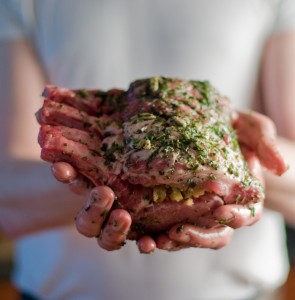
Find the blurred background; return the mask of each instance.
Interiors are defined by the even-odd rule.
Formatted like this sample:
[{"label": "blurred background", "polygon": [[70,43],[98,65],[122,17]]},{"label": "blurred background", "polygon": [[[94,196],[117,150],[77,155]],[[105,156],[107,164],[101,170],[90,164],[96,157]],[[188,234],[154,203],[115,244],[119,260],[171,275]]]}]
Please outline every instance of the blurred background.
[{"label": "blurred background", "polygon": [[[13,258],[13,241],[6,237],[0,232],[0,300],[19,300],[19,295],[17,291],[13,286],[10,280],[14,265]],[[262,300],[295,300],[295,230],[290,228],[286,225],[287,239],[287,243],[289,256],[291,267],[288,279],[284,286],[279,290],[277,296],[276,294],[276,299],[270,298],[266,298]]]},{"label": "blurred background", "polygon": [[[10,280],[11,273],[13,268],[13,241],[12,241],[6,237],[0,232],[0,300],[19,300],[17,290],[13,286]],[[288,279],[284,286],[279,290],[277,296],[276,294],[276,299],[272,299],[264,298],[260,300],[295,300],[295,230],[290,228],[291,227],[286,226],[287,238],[288,249],[291,267]]]}]

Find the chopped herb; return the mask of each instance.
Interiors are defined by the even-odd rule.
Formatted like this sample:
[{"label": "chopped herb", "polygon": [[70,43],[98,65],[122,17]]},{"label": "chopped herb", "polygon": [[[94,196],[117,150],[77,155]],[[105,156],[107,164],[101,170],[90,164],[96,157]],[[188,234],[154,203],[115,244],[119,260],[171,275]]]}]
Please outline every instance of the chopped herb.
[{"label": "chopped herb", "polygon": [[83,89],[78,91],[75,93],[82,98],[85,99],[89,96],[89,95],[88,91],[85,89]]},{"label": "chopped herb", "polygon": [[224,218],[223,218],[219,220],[219,224],[224,225],[228,222],[228,220]]},{"label": "chopped herb", "polygon": [[144,234],[146,229],[146,225],[143,223],[138,222],[134,222],[133,224],[132,222],[131,229],[131,230],[137,232],[141,234]]},{"label": "chopped herb", "polygon": [[241,196],[239,193],[236,197],[235,201],[237,202],[235,203],[239,203],[240,202],[242,197]]},{"label": "chopped herb", "polygon": [[96,97],[105,97],[107,93],[107,92],[100,90],[96,91],[95,92],[93,95]]},{"label": "chopped herb", "polygon": [[90,152],[92,156],[99,156],[100,155],[99,151],[98,151],[95,149],[89,149]]},{"label": "chopped herb", "polygon": [[126,243],[126,241],[121,241],[123,242],[120,242],[118,246],[121,247],[123,247]]},{"label": "chopped herb", "polygon": [[100,214],[101,217],[104,218],[108,215],[109,211],[105,209],[106,210],[103,210]]},{"label": "chopped herb", "polygon": [[119,226],[119,222],[117,220],[113,220],[112,225],[114,227],[118,227]]},{"label": "chopped herb", "polygon": [[177,227],[176,230],[177,233],[180,233],[184,231],[184,225],[181,225]]},{"label": "chopped herb", "polygon": [[252,217],[255,217],[255,207],[251,206],[253,207],[249,207],[250,212]]},{"label": "chopped herb", "polygon": [[159,88],[161,78],[160,80],[160,77],[156,76],[154,78],[153,76],[150,80],[150,84],[149,87],[151,92],[154,93],[152,92],[157,92]]},{"label": "chopped herb", "polygon": [[193,179],[189,178],[191,179],[188,179],[188,184],[190,188],[194,188],[198,185],[196,183]]},{"label": "chopped herb", "polygon": [[215,180],[216,178],[217,177],[213,174],[210,174],[209,177],[210,180]]},{"label": "chopped herb", "polygon": [[107,149],[105,153],[106,156],[108,156],[112,154],[117,150],[121,148],[120,147],[119,144],[115,143],[113,143],[111,147],[112,148]]}]

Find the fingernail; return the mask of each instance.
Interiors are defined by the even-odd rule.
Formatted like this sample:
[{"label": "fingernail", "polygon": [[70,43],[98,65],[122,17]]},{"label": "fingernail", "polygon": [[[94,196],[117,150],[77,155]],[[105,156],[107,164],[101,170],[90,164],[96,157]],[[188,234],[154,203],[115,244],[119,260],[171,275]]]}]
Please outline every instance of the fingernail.
[{"label": "fingernail", "polygon": [[64,162],[57,162],[59,163],[54,163],[51,168],[52,172],[56,179],[60,181],[61,182],[69,182],[73,180],[77,177],[77,173],[73,167],[69,164]]}]

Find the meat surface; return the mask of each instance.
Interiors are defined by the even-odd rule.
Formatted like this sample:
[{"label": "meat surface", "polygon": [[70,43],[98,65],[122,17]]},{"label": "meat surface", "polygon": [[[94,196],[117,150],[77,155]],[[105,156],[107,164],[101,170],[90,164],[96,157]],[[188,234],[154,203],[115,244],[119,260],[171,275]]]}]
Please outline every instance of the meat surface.
[{"label": "meat surface", "polygon": [[219,206],[235,203],[240,204],[254,203],[263,201],[264,195],[262,186],[250,173],[239,146],[235,132],[232,126],[232,110],[229,100],[223,96],[207,81],[189,81],[160,77],[154,77],[133,82],[127,91],[115,89],[107,91],[93,90],[69,90],[48,85],[43,92],[44,100],[43,106],[37,113],[37,118],[41,126],[39,136],[42,159],[49,162],[68,161],[95,185],[108,185],[114,190],[116,197],[114,208],[125,208],[132,216],[132,227],[128,235],[128,239],[137,239],[143,235],[161,232],[178,223],[188,223],[210,227],[216,225],[211,213]]}]

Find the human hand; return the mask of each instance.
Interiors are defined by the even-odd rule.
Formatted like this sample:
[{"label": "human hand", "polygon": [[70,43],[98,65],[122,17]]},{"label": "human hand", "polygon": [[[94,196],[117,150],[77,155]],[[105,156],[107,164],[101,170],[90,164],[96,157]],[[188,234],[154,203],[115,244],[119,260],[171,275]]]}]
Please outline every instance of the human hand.
[{"label": "human hand", "polygon": [[[53,174],[58,181],[69,184],[72,191],[79,194],[87,194],[87,198],[84,206],[76,218],[76,226],[78,231],[85,236],[90,237],[96,237],[101,248],[111,251],[119,249],[124,245],[132,222],[130,214],[126,210],[120,209],[110,210],[115,200],[115,196],[112,190],[105,186],[95,187],[89,193],[89,184],[88,179],[77,173],[75,169],[70,164],[62,162],[52,164],[52,170]],[[189,225],[181,225],[173,226],[167,235],[162,234],[156,237],[144,236],[137,240],[137,244],[138,248],[141,253],[151,253],[157,248],[171,251],[175,251],[183,248],[192,247],[214,248],[215,249],[220,248],[228,244],[233,233],[233,229],[227,226],[220,224],[214,224],[215,226],[211,228],[206,228]],[[204,217],[204,226],[208,224],[208,220]],[[186,239],[188,234],[191,236],[191,240]]]},{"label": "human hand", "polygon": [[[234,204],[223,205],[214,210],[212,220],[212,215],[204,218],[204,228],[187,224],[174,226],[164,235],[160,235],[157,239],[157,247],[162,249],[171,250],[177,250],[188,247],[196,247],[219,248],[226,245],[229,241],[234,229],[252,225],[258,221],[261,217],[263,212],[263,199],[257,203],[247,203],[246,205]],[[242,153],[247,161],[250,172],[264,185],[263,171],[262,166],[276,175],[280,175],[287,171],[288,167],[276,145],[276,131],[273,122],[267,117],[261,114],[254,112],[245,113],[240,112],[235,114],[233,121],[233,125],[236,130]],[[219,225],[214,226],[214,220],[218,221]],[[211,219],[212,228],[207,228],[209,224]]]},{"label": "human hand", "polygon": [[[264,198],[259,202],[250,202],[246,204],[231,204],[223,205],[215,209],[213,213],[204,217],[204,222],[203,227],[186,224],[179,224],[172,227],[167,233],[156,237],[156,244],[158,248],[169,250],[178,250],[183,248],[192,247],[220,248],[228,244],[233,233],[233,229],[252,225],[260,220],[263,212]],[[279,151],[276,144],[276,129],[273,122],[267,117],[261,114],[254,112],[237,112],[233,117],[233,126],[237,132],[239,144],[242,152],[247,162],[251,174],[259,180],[264,187],[263,167],[277,175],[283,174],[289,168]],[[201,219],[197,224],[202,225]]]},{"label": "human hand", "polygon": [[[129,230],[131,225],[131,219],[130,215],[126,210],[118,209],[110,211],[114,201],[115,196],[111,189],[105,186],[95,187],[89,194],[89,188],[92,186],[88,179],[77,172],[70,164],[61,162],[53,164],[52,170],[55,177],[61,182],[68,183],[72,191],[79,194],[88,194],[84,207],[77,216],[76,221],[77,230],[82,234],[88,237],[97,237],[99,245],[106,250],[114,250],[118,249],[124,245]],[[262,203],[252,204],[251,210],[249,207],[240,205],[225,205],[216,210],[213,219],[211,213],[203,217],[203,223],[199,220],[200,227],[189,224],[179,224],[172,227],[166,234],[162,234],[156,237],[146,236],[141,237],[137,242],[140,253],[151,253],[157,248],[165,250],[174,251],[189,247],[198,247],[218,249],[228,244],[234,231],[233,228],[237,228],[243,226],[252,224],[260,218],[262,211]],[[244,150],[247,155],[248,161],[253,173],[259,174],[261,170],[260,165],[256,157],[249,151]],[[255,210],[255,216],[252,215]]]},{"label": "human hand", "polygon": [[[203,218],[203,227],[186,224],[180,224],[172,227],[166,234],[162,234],[156,237],[146,236],[141,237],[137,242],[139,251],[143,253],[151,253],[157,248],[165,250],[174,251],[189,247],[198,247],[218,249],[228,244],[234,231],[231,227],[221,223],[225,220],[227,214],[232,210],[235,214],[235,221],[232,220],[230,225],[233,227],[239,227],[248,223],[253,222],[259,218],[262,205],[255,208],[256,212],[256,217],[249,216],[250,210],[244,207],[229,207],[219,211],[220,222],[216,222],[211,213]],[[99,245],[106,250],[114,250],[118,249],[124,245],[129,230],[131,225],[131,217],[127,211],[120,209],[116,209],[109,213],[115,198],[114,194],[108,187],[102,186],[95,188],[89,193],[84,207],[78,215],[76,219],[76,225],[79,232],[84,235],[90,237],[97,237]],[[53,173],[58,180],[69,184],[71,189],[75,192],[80,194],[86,192],[89,185],[86,178],[79,175],[71,165],[66,163],[55,163],[52,168]]]}]

